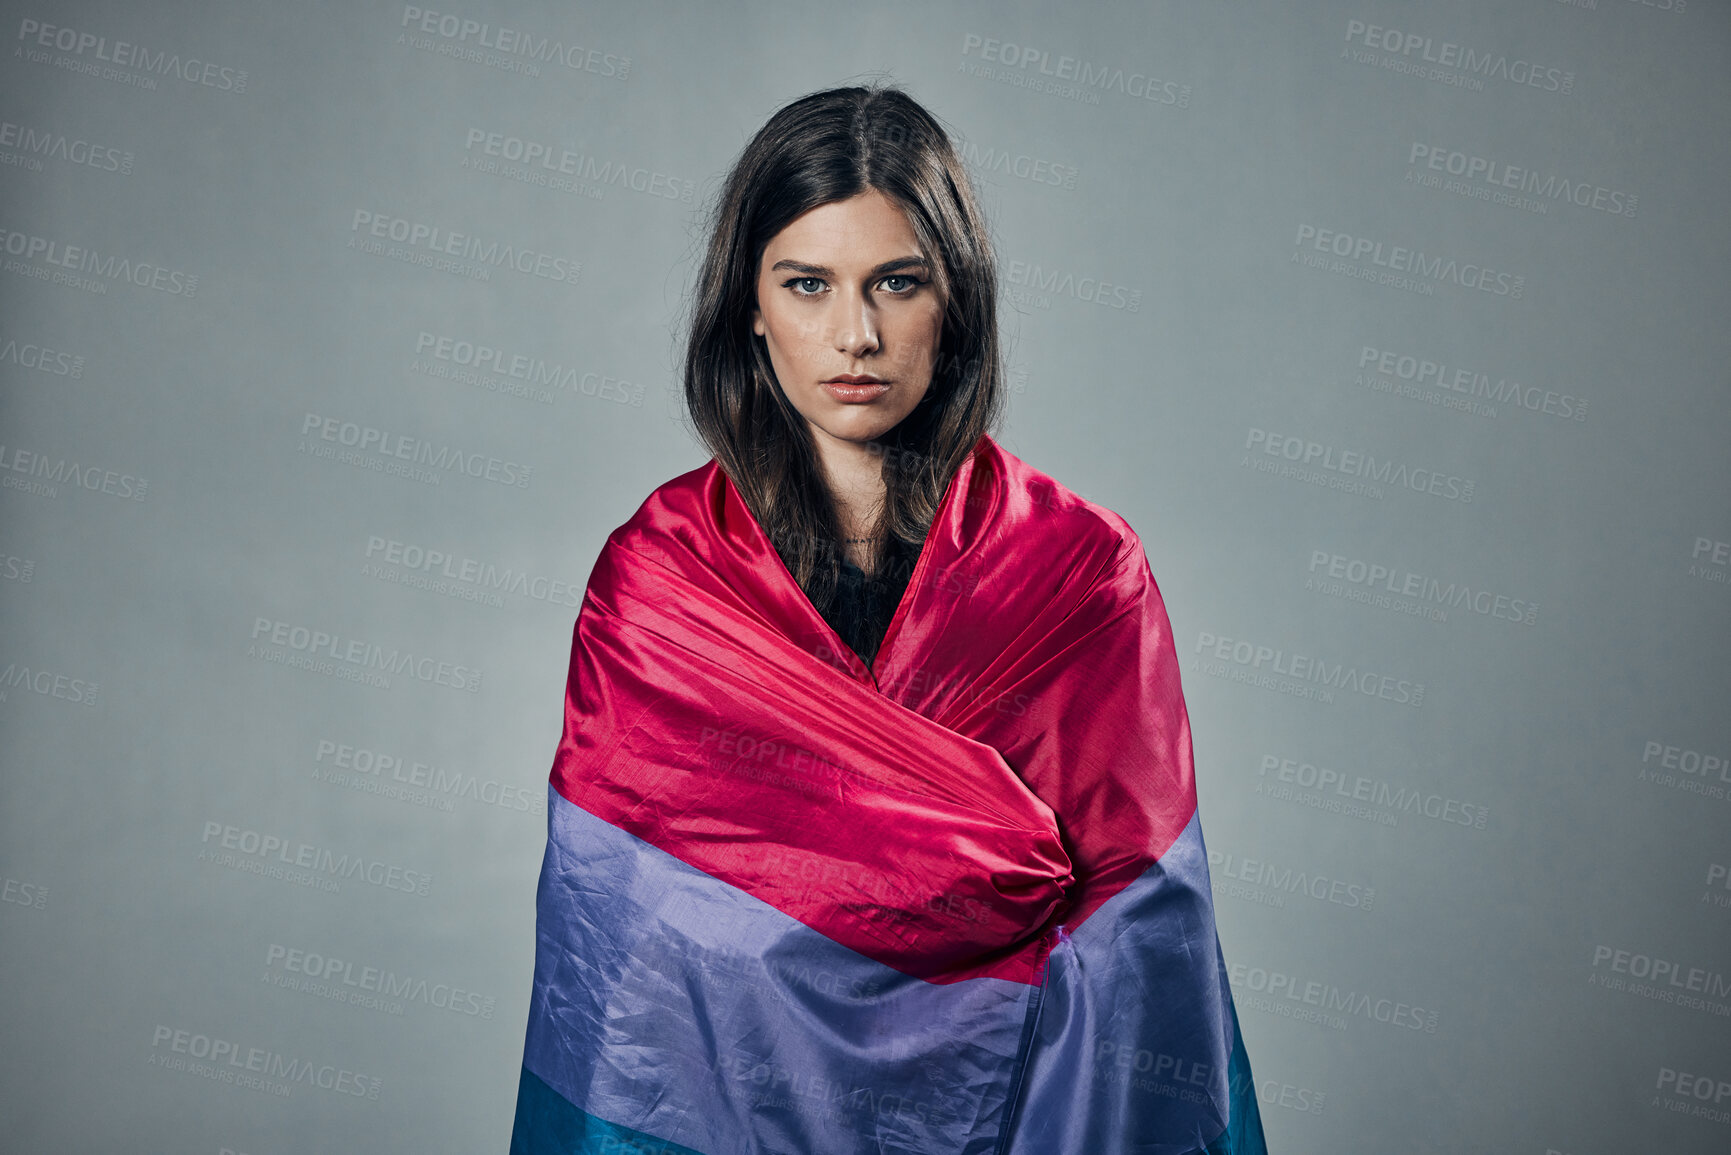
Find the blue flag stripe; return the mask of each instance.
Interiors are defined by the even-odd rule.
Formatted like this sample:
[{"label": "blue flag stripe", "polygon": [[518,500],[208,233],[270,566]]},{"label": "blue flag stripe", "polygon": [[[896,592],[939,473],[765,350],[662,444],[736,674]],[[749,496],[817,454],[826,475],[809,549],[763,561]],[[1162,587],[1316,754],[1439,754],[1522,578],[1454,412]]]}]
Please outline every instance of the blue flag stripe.
[{"label": "blue flag stripe", "polygon": [[510,1155],[546,1155],[556,1152],[560,1155],[706,1155],[690,1148],[678,1145],[596,1118],[575,1107],[530,1071],[521,1072]]},{"label": "blue flag stripe", "polygon": [[[1195,818],[1162,860],[1056,944],[1041,988],[987,977],[937,985],[907,976],[848,949],[770,906],[549,793],[549,839],[538,895],[537,959],[524,1064],[526,1073],[585,1119],[604,1120],[630,1138],[706,1155],[948,1153],[963,1155],[1076,1155],[1104,1151],[1165,1155],[1260,1155],[1260,1119],[1215,935],[1205,852]],[[517,1151],[566,1151],[524,1138]],[[1016,1090],[1015,1124],[1006,1122]]]}]

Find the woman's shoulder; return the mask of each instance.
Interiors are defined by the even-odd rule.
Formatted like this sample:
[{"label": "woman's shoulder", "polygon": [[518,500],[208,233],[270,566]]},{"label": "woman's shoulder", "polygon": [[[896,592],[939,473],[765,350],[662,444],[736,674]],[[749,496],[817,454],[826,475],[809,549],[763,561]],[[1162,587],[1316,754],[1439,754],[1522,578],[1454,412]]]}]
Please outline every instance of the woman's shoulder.
[{"label": "woman's shoulder", "polygon": [[677,556],[687,556],[714,523],[719,512],[716,505],[721,474],[718,464],[712,459],[704,464],[680,474],[657,486],[642,502],[629,519],[612,531],[607,540],[607,551],[623,549],[665,563]]},{"label": "woman's shoulder", "polygon": [[1086,498],[1047,473],[996,445],[983,445],[969,492],[991,496],[990,509],[982,505],[970,551],[978,560],[982,587],[1002,590],[1005,608],[994,609],[998,617],[1022,611],[1044,616],[1053,613],[1079,630],[1116,622],[1121,629],[1143,629],[1163,607],[1140,538],[1126,520],[1114,510]]},{"label": "woman's shoulder", "polygon": [[1014,536],[1036,547],[1062,548],[1067,552],[1079,547],[1088,551],[1109,550],[1119,561],[1140,559],[1144,551],[1138,534],[1119,513],[1084,497],[1050,475],[1020,458],[987,437],[980,448],[989,456],[1000,490],[998,516],[1011,519]]}]

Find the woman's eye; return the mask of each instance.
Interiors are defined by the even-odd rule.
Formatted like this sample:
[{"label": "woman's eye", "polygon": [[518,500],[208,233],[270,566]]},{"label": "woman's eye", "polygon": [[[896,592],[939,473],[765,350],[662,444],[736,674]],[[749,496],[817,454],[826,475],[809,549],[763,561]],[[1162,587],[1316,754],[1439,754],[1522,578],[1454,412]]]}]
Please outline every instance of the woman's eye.
[{"label": "woman's eye", "polygon": [[890,292],[895,293],[911,292],[918,283],[917,279],[911,276],[898,274],[886,277],[882,283]]},{"label": "woman's eye", "polygon": [[796,278],[788,283],[795,287],[796,295],[815,295],[821,288],[823,283],[820,279],[813,277]]}]

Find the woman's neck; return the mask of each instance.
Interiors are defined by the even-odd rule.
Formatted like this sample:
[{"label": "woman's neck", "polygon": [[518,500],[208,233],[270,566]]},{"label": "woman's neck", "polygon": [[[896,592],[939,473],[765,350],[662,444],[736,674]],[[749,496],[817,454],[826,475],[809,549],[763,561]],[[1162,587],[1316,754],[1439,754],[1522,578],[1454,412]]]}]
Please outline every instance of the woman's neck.
[{"label": "woman's neck", "polygon": [[885,496],[885,485],[882,478],[882,457],[862,442],[845,441],[813,428],[813,439],[819,462],[835,506],[842,539],[840,547],[847,559],[866,572],[871,572],[876,542],[858,540],[871,537]]}]

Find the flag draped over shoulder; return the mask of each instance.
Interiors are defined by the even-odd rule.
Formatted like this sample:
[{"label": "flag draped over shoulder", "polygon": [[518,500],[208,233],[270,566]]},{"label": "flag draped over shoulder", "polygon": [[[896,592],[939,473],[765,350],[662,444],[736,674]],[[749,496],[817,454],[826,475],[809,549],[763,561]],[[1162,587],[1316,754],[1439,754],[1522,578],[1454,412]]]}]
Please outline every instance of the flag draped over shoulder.
[{"label": "flag draped over shoulder", "polygon": [[1079,497],[983,437],[952,479],[872,668],[842,644],[793,579],[729,479],[713,461],[660,487],[602,549],[576,623],[563,728],[550,779],[549,838],[538,889],[536,966],[511,1152],[829,1155],[1168,1155],[1264,1152],[1260,1116],[1217,941],[1178,665],[1166,614],[1138,537],[1120,517]]}]

